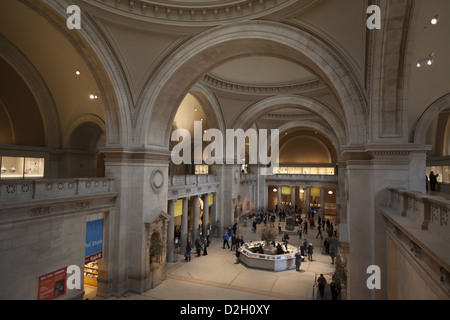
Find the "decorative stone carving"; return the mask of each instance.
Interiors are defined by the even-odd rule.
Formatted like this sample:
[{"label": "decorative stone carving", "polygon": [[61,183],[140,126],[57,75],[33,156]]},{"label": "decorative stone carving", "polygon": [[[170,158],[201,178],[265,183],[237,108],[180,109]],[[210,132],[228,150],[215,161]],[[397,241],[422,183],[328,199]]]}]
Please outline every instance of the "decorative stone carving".
[{"label": "decorative stone carving", "polygon": [[162,171],[163,170],[157,169],[155,170],[154,170],[151,176],[151,186],[153,190],[157,192],[161,191],[162,188],[164,184],[164,175]]},{"label": "decorative stone carving", "polygon": [[411,241],[411,251],[417,259],[418,258],[422,258],[422,248],[413,241]]},{"label": "decorative stone carving", "polygon": [[441,267],[440,270],[441,275],[440,280],[441,282],[447,290],[447,292],[449,292],[450,294],[450,272],[443,267]]}]

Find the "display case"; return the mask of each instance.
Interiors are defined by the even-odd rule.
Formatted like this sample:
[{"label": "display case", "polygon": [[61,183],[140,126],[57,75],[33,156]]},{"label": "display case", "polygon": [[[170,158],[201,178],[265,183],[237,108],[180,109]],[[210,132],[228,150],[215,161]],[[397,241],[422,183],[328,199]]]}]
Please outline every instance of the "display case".
[{"label": "display case", "polygon": [[208,165],[195,165],[195,173],[196,175],[203,174],[207,174],[209,173],[209,169]]},{"label": "display case", "polygon": [[0,176],[2,180],[11,179],[23,179],[24,167],[24,158],[20,157],[2,157],[1,160],[1,176]]},{"label": "display case", "polygon": [[1,166],[0,175],[0,180],[25,179],[38,179],[44,177],[44,169],[45,159],[43,158],[14,157],[7,156],[1,156],[0,159]]},{"label": "display case", "polygon": [[84,274],[84,283],[87,285],[97,286],[98,272],[99,269],[97,261],[95,261],[85,265]]}]

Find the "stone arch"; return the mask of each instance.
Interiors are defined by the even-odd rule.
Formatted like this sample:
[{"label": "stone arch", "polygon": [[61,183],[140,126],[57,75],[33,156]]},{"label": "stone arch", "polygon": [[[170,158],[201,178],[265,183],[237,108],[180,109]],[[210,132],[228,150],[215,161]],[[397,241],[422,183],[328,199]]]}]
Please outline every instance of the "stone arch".
[{"label": "stone arch", "polygon": [[290,121],[285,123],[275,128],[279,130],[280,134],[285,131],[296,128],[309,128],[318,131],[322,133],[330,140],[334,147],[337,155],[338,154],[341,146],[341,141],[339,141],[336,135],[329,127],[325,125],[320,123],[303,120],[297,121]]},{"label": "stone arch", "polygon": [[211,91],[205,86],[200,83],[196,83],[192,88],[190,92],[201,104],[209,120],[208,120],[212,125],[213,128],[216,128],[225,133],[226,127],[225,121],[219,104],[217,99]]},{"label": "stone arch", "polygon": [[306,109],[321,116],[329,125],[334,131],[333,136],[335,136],[340,143],[338,144],[345,144],[347,141],[347,133],[344,125],[337,115],[336,115],[327,107],[321,103],[310,98],[299,96],[287,95],[285,96],[280,96],[270,97],[259,102],[249,107],[237,117],[232,126],[235,129],[239,128],[246,129],[260,117],[268,112],[287,107]]},{"label": "stone arch", "polygon": [[73,5],[72,1],[67,0],[55,1],[45,0],[41,2],[26,1],[26,4],[36,10],[58,29],[71,43],[86,63],[90,70],[94,70],[93,75],[99,88],[103,103],[106,117],[105,123],[106,127],[107,144],[109,147],[128,146],[132,144],[133,138],[132,122],[133,116],[132,112],[133,106],[131,94],[124,73],[118,60],[99,29],[88,15],[83,15],[82,28],[76,32],[71,31],[66,27],[67,14],[66,10],[71,5]]},{"label": "stone arch", "polygon": [[61,145],[61,132],[59,119],[55,103],[47,86],[39,73],[33,65],[20,50],[13,45],[10,41],[0,34],[0,56],[19,74],[30,90],[33,95],[38,106],[44,123],[45,137],[47,147],[54,148],[59,148]]},{"label": "stone arch", "polygon": [[87,114],[76,120],[70,125],[64,138],[63,144],[63,148],[68,148],[72,146],[71,139],[75,130],[80,127],[80,126],[85,124],[90,123],[97,127],[104,133],[106,132],[106,127],[105,123],[102,119],[95,115],[91,114]]},{"label": "stone arch", "polygon": [[252,21],[220,26],[211,30],[206,31],[183,45],[168,58],[148,82],[137,104],[137,120],[136,137],[139,144],[158,149],[167,149],[170,137],[170,129],[177,107],[190,88],[207,72],[225,60],[241,55],[270,52],[284,58],[301,63],[313,72],[329,86],[338,99],[344,110],[346,126],[348,133],[345,141],[349,144],[364,144],[367,139],[367,108],[364,96],[359,85],[347,66],[330,47],[307,32],[283,24],[264,21]]},{"label": "stone arch", "polygon": [[450,93],[448,93],[431,104],[424,112],[419,119],[415,128],[413,142],[419,144],[426,144],[427,132],[435,118],[442,112],[445,110],[450,110]]}]

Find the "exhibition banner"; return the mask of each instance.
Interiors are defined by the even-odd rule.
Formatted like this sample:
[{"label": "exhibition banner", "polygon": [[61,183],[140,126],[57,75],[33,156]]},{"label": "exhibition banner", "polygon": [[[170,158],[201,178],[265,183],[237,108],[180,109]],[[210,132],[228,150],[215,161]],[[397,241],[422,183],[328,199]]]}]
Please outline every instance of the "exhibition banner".
[{"label": "exhibition banner", "polygon": [[85,258],[85,264],[102,258],[103,231],[103,218],[98,220],[92,221],[87,222],[86,231],[86,237]]},{"label": "exhibition banner", "polygon": [[38,300],[52,300],[57,297],[66,294],[66,287],[67,267],[64,268],[60,269],[39,277],[38,294]]}]

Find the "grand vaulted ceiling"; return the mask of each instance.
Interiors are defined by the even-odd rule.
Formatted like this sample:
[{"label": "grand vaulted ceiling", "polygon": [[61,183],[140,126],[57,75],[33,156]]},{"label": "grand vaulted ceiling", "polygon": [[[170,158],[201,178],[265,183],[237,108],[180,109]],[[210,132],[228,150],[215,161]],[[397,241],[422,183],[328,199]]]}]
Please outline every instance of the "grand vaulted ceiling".
[{"label": "grand vaulted ceiling", "polygon": [[[333,50],[351,72],[361,88],[366,100],[370,100],[370,78],[373,65],[371,47],[373,39],[366,27],[368,1],[354,0],[216,0],[179,1],[145,0],[75,0],[82,10],[82,23],[88,21],[99,30],[107,47],[111,48],[123,73],[131,101],[137,103],[153,74],[178,48],[208,29],[234,22],[254,20],[270,21],[296,27],[312,34]],[[23,0],[9,0],[0,2],[0,28],[2,36],[34,66],[51,93],[59,118],[62,140],[69,135],[74,121],[87,115],[92,115],[105,121],[106,103],[112,103],[103,95],[111,84],[104,80],[103,67],[99,67],[86,42],[80,42],[77,31],[64,29],[64,16],[49,8],[67,5],[69,1],[56,2]],[[266,98],[281,95],[300,95],[316,100],[331,110],[338,118],[343,116],[343,107],[325,81],[301,61],[292,61],[267,51],[219,62],[212,68],[204,71],[204,75],[193,87],[207,88],[218,104],[226,125],[230,126],[246,108]],[[448,1],[432,0],[416,0],[414,7],[405,64],[410,79],[404,83],[409,87],[407,93],[409,130],[411,130],[424,109],[441,95],[448,91],[449,65],[445,58],[450,56],[449,41],[435,41],[447,38],[450,24]],[[320,114],[309,111],[301,106],[279,106],[255,120],[255,127],[277,128],[289,121],[312,124],[312,133],[319,128],[331,133],[333,129]],[[414,68],[416,60],[435,51],[436,67],[421,70]],[[441,14],[440,24],[432,27],[428,22],[429,17],[437,13]],[[92,91],[99,95],[99,100],[91,101],[88,97]],[[75,70],[82,70],[82,78],[75,76]]]}]

